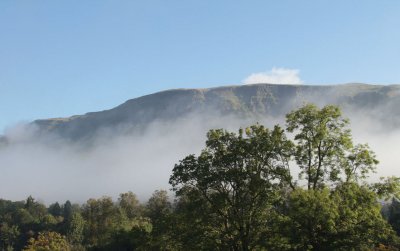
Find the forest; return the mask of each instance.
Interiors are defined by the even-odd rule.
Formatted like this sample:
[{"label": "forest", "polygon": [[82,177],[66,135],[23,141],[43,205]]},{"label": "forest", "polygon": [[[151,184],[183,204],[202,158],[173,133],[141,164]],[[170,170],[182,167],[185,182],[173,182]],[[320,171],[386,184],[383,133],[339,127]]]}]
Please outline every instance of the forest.
[{"label": "forest", "polygon": [[116,200],[110,197],[92,198],[80,205],[69,201],[45,205],[31,196],[23,201],[0,200],[0,251],[18,250],[91,251],[113,250],[118,251],[143,250],[224,250],[235,251],[258,250],[382,250],[400,250],[400,178],[394,176],[377,179],[370,178],[377,170],[379,162],[373,150],[366,143],[356,144],[353,140],[349,127],[350,123],[337,106],[329,105],[320,108],[313,104],[307,104],[287,114],[285,125],[277,125],[272,128],[257,124],[231,132],[220,128],[208,131],[204,149],[197,155],[188,155],[174,165],[170,178],[171,192],[158,190],[145,202],[140,202],[133,192],[121,193]]}]

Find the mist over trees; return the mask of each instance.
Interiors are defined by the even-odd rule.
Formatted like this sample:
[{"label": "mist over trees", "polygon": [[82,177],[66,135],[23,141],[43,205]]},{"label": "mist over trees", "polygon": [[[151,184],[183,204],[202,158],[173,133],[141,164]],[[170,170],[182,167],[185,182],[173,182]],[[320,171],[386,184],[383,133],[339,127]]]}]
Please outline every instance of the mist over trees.
[{"label": "mist over trees", "polygon": [[[397,151],[396,146],[400,140],[400,133],[398,108],[400,104],[400,87],[358,84],[351,84],[327,86],[298,86],[258,84],[256,85],[230,86],[207,89],[186,89],[165,91],[130,100],[119,106],[105,111],[93,112],[68,118],[40,120],[8,127],[0,138],[0,161],[2,165],[2,175],[0,175],[0,196],[13,200],[22,200],[31,195],[46,202],[69,200],[82,203],[88,199],[108,195],[116,199],[121,191],[134,191],[140,200],[147,200],[155,189],[169,189],[168,180],[174,165],[177,161],[192,153],[199,153],[203,147],[209,129],[223,128],[233,132],[257,122],[271,129],[276,124],[284,125],[285,114],[307,102],[316,102],[321,107],[327,104],[335,104],[341,107],[345,116],[352,119],[353,138],[358,142],[368,142],[376,153],[380,162],[379,172],[370,179],[376,179],[380,176],[400,175],[400,169],[397,169]],[[70,180],[74,180],[74,186],[70,186]]]},{"label": "mist over trees", "polygon": [[25,201],[0,200],[0,250],[210,250],[399,250],[400,208],[398,198],[400,183],[397,177],[389,177],[375,183],[367,182],[368,176],[377,169],[378,161],[374,153],[367,144],[354,144],[349,127],[349,121],[343,117],[338,107],[329,105],[322,108],[309,104],[287,114],[285,126],[277,125],[271,128],[258,124],[232,132],[223,129],[209,130],[205,146],[199,155],[188,155],[176,164],[170,177],[170,183],[175,194],[174,200],[164,190],[156,191],[146,203],[140,203],[133,192],[122,193],[116,202],[109,197],[90,199],[85,204],[57,203],[46,206],[30,197]]}]

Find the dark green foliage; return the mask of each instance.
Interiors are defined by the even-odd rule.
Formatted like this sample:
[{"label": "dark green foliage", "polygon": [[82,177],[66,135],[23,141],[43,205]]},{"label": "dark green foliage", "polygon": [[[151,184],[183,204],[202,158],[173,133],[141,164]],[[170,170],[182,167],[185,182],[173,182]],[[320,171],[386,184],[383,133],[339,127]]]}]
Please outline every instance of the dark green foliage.
[{"label": "dark green foliage", "polygon": [[244,130],[239,130],[238,134],[231,133],[221,130],[211,130],[208,134],[206,147],[199,157],[190,155],[175,166],[170,181],[179,197],[187,193],[188,198],[200,197],[205,205],[202,214],[206,215],[212,223],[209,227],[214,234],[215,241],[219,243],[219,248],[234,248],[248,250],[255,248],[263,236],[268,218],[267,215],[272,213],[273,205],[281,199],[277,191],[288,185],[292,185],[288,165],[289,158],[292,145],[286,138],[282,129],[277,126],[272,131],[260,125],[256,125]]},{"label": "dark green foliage", "polygon": [[347,183],[339,186],[332,190],[327,189],[315,190],[310,190],[298,189],[290,194],[285,215],[289,217],[283,224],[282,229],[286,229],[290,245],[297,250],[367,250],[380,244],[393,245],[397,245],[398,241],[393,231],[384,219],[380,213],[380,207],[377,196],[365,186],[360,186],[355,183]]},{"label": "dark green foliage", "polygon": [[[207,136],[206,147],[199,156],[189,155],[175,166],[170,181],[178,197],[183,200],[183,220],[196,220],[195,228],[182,230],[192,233],[182,240],[186,246],[196,242],[189,237],[195,236],[205,241],[198,246],[208,245],[213,249],[246,250],[267,248],[273,250],[353,250],[370,249],[380,244],[397,245],[397,238],[380,213],[380,207],[377,201],[380,196],[396,194],[399,190],[398,178],[391,178],[383,182],[370,185],[361,185],[357,182],[363,181],[375,168],[378,163],[374,154],[367,145],[353,145],[347,119],[342,118],[340,108],[333,106],[327,106],[320,109],[314,105],[308,104],[287,115],[287,131],[293,133],[294,141],[287,140],[284,130],[277,126],[272,130],[257,125],[241,130],[236,134],[220,130],[211,130]],[[298,180],[293,179],[289,165],[295,159],[300,175]],[[300,186],[305,181],[307,191]]]},{"label": "dark green foliage", "polygon": [[151,237],[151,248],[154,250],[171,250],[176,245],[174,240],[171,236],[171,234],[174,230],[173,211],[172,204],[166,190],[156,190],[146,204],[145,209],[145,216],[149,218],[151,222],[152,226]]},{"label": "dark green foliage", "polygon": [[130,230],[126,230],[122,229],[114,232],[112,238],[111,242],[97,250],[112,250],[119,251],[142,250],[167,250],[159,248],[153,249],[152,246],[152,242],[151,238],[152,226],[149,219],[145,218],[137,218],[132,222],[132,226]]},{"label": "dark green foliage", "polygon": [[0,250],[13,250],[11,249],[19,250],[24,247],[29,239],[36,236],[40,231],[52,231],[58,228],[57,226],[60,222],[58,218],[57,220],[53,215],[49,214],[46,206],[38,202],[30,195],[25,202],[15,202],[0,200]]},{"label": "dark green foliage", "polygon": [[58,202],[55,203],[50,205],[48,209],[48,212],[54,216],[56,217],[61,216],[62,216],[62,209]]},{"label": "dark green foliage", "polygon": [[85,231],[86,241],[90,246],[94,246],[103,245],[109,243],[112,233],[118,226],[119,217],[119,213],[112,200],[110,197],[103,197],[99,199],[89,199],[83,207],[82,214],[86,220]]},{"label": "dark green foliage", "polygon": [[63,206],[62,210],[62,214],[64,218],[64,221],[67,222],[71,219],[73,212],[73,210],[71,202],[68,199]]},{"label": "dark green foliage", "polygon": [[393,198],[391,203],[388,208],[388,221],[389,223],[399,236],[400,234],[400,203],[397,199]]},{"label": "dark green foliage", "polygon": [[338,213],[337,206],[334,201],[330,199],[330,192],[328,189],[316,190],[308,190],[298,189],[291,193],[288,199],[287,210],[285,214],[288,218],[284,223],[287,234],[283,234],[288,236],[291,249],[300,250],[323,250],[336,230],[335,222],[338,217]]},{"label": "dark green foliage", "polygon": [[0,250],[6,250],[10,249],[15,246],[15,245],[17,242],[20,235],[20,232],[18,226],[12,225],[8,225],[8,223],[4,222],[0,224]]},{"label": "dark green foliage", "polygon": [[333,250],[360,250],[376,246],[380,243],[388,245],[398,245],[398,238],[395,238],[395,234],[383,217],[380,212],[381,207],[378,201],[379,198],[377,194],[366,186],[355,183],[345,183],[336,187],[331,196],[334,201],[338,206],[339,217],[336,223],[338,231],[334,241],[332,241]]},{"label": "dark green foliage", "polygon": [[81,214],[78,212],[74,212],[76,213],[73,213],[71,218],[66,224],[66,235],[67,239],[71,244],[78,245],[82,243],[84,236],[83,236],[85,225],[85,221]]}]

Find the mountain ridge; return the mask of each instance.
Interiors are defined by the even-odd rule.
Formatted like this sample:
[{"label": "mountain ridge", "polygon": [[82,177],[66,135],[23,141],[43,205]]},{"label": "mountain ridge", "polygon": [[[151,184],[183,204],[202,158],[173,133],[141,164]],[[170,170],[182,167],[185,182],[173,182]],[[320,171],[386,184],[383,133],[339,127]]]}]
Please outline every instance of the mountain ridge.
[{"label": "mountain ridge", "polygon": [[35,120],[31,123],[35,125],[43,132],[51,132],[74,140],[89,137],[94,133],[102,128],[111,128],[122,125],[128,125],[129,130],[139,130],[144,128],[154,121],[172,121],[191,114],[197,114],[201,116],[212,113],[216,116],[229,115],[238,117],[271,116],[281,116],[299,105],[310,102],[320,105],[331,104],[339,105],[344,109],[354,109],[362,111],[374,109],[378,106],[389,106],[396,117],[396,127],[399,122],[400,113],[393,108],[400,107],[400,85],[375,85],[359,83],[349,83],[338,85],[283,85],[267,84],[235,85],[196,89],[188,88],[171,89],[146,95],[128,100],[114,108],[63,118],[55,118]]}]

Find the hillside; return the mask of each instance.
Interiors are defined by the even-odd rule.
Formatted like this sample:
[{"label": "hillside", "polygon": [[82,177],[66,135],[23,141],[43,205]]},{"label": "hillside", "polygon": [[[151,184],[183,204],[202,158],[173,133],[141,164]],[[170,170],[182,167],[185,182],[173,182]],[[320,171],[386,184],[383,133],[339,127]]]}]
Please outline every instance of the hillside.
[{"label": "hillside", "polygon": [[[313,102],[321,105],[330,103],[340,105],[343,109],[361,112],[367,112],[371,115],[378,116],[380,120],[385,120],[392,126],[399,126],[400,111],[396,108],[400,106],[400,85],[394,85],[389,86],[358,84],[332,85],[327,86],[283,85],[258,84],[254,85],[230,86],[205,89],[179,89],[165,91],[132,99],[112,109],[64,118],[45,119],[33,121],[39,127],[42,132],[52,132],[72,140],[90,138],[94,133],[103,128],[123,127],[127,130],[141,130],[154,121],[172,121],[191,114],[198,116],[210,115],[214,116],[229,115],[236,116],[240,118],[258,117],[267,115],[277,117],[282,116],[290,110],[306,102]],[[382,107],[385,112],[381,112]]]}]

